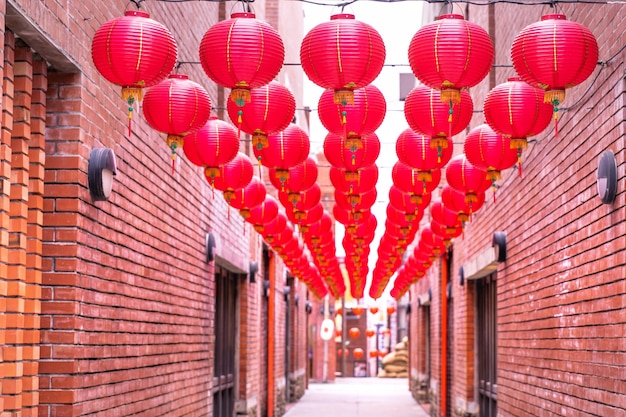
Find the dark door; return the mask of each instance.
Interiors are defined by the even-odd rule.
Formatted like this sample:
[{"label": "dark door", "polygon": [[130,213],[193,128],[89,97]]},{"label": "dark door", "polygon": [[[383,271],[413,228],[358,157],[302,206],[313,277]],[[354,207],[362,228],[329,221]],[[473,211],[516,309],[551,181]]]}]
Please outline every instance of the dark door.
[{"label": "dark door", "polygon": [[215,279],[216,287],[215,336],[214,368],[213,385],[213,417],[234,417],[235,388],[235,363],[237,318],[237,298],[236,275],[224,269],[216,267]]},{"label": "dark door", "polygon": [[478,356],[479,398],[480,410],[480,417],[497,417],[497,288],[495,275],[491,275],[478,281],[477,282],[477,332]]}]

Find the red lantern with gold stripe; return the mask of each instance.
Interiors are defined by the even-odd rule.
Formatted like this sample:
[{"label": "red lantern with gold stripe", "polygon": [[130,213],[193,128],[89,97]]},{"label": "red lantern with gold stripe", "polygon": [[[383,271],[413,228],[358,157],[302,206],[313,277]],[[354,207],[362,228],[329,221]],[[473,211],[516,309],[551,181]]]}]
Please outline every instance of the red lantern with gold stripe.
[{"label": "red lantern with gold stripe", "polygon": [[441,179],[441,170],[438,169],[430,171],[421,171],[399,161],[394,164],[392,171],[392,181],[402,191],[410,194],[421,195],[432,192],[438,186]]},{"label": "red lantern with gold stripe", "polygon": [[213,187],[218,190],[223,191],[225,200],[229,202],[234,198],[235,190],[245,187],[251,182],[254,170],[252,162],[248,156],[242,153],[238,153],[236,157],[231,161],[219,168],[219,175],[213,178],[207,175],[207,179],[212,186]]},{"label": "red lantern with gold stripe", "polygon": [[220,176],[220,167],[231,161],[237,156],[239,149],[239,139],[236,131],[232,125],[215,117],[211,117],[203,127],[187,136],[183,144],[183,150],[188,160],[194,164],[205,168],[205,175],[212,184],[212,179]]},{"label": "red lantern with gold stripe", "polygon": [[144,117],[150,126],[160,132],[167,134],[166,142],[172,153],[172,159],[175,158],[177,148],[183,146],[183,139],[190,133],[198,130],[209,120],[211,109],[211,104],[209,96],[205,89],[199,84],[189,80],[187,75],[179,74],[172,74],[168,78],[148,90],[144,97],[143,104]]},{"label": "red lantern with gold stripe", "polygon": [[464,19],[460,14],[446,14],[440,16],[437,20],[421,27],[412,38],[408,50],[409,63],[414,74],[423,84],[441,91],[440,99],[452,108],[454,104],[461,103],[461,90],[478,84],[490,71],[494,57],[494,48],[488,33],[481,27]]},{"label": "red lantern with gold stripe", "polygon": [[431,137],[415,131],[409,128],[404,130],[399,136],[396,142],[396,153],[400,161],[418,170],[427,172],[442,168],[451,159],[453,151],[452,141],[446,137],[442,137],[435,148],[431,146]]},{"label": "red lantern with gold stripe", "polygon": [[468,161],[475,166],[486,171],[487,178],[495,185],[495,182],[501,178],[501,172],[514,166],[518,159],[518,151],[511,144],[511,138],[502,135],[496,132],[487,124],[483,124],[476,127],[469,132],[464,143],[464,150]]},{"label": "red lantern with gold stripe", "polygon": [[268,147],[267,136],[284,130],[293,120],[296,106],[295,99],[289,89],[275,81],[264,86],[250,90],[250,102],[241,107],[230,99],[227,104],[227,111],[232,122],[242,131],[252,135],[252,145],[259,150]]},{"label": "red lantern with gold stripe", "polygon": [[199,51],[200,60],[205,73],[217,84],[231,89],[230,97],[240,108],[251,101],[251,89],[261,87],[271,82],[279,72],[282,67],[285,53],[283,43],[277,31],[267,23],[257,19],[254,13],[241,12],[231,14],[231,18],[219,22],[208,29],[200,42]]},{"label": "red lantern with gold stripe", "polygon": [[487,191],[492,184],[487,178],[486,171],[470,163],[464,153],[452,158],[445,170],[446,178],[447,183],[453,188],[458,191],[464,193],[468,202],[477,202],[479,198],[478,194]]},{"label": "red lantern with gold stripe", "polygon": [[336,203],[343,208],[347,210],[353,210],[358,211],[369,210],[375,204],[377,197],[377,193],[376,188],[374,188],[362,194],[347,194],[340,191],[336,189],[334,194]]},{"label": "red lantern with gold stripe", "polygon": [[278,194],[279,200],[286,209],[288,211],[306,211],[311,209],[321,201],[321,195],[322,195],[320,186],[316,183],[311,187],[309,189],[294,193],[290,192],[284,192],[280,191]]},{"label": "red lantern with gold stripe", "polygon": [[343,136],[329,133],[324,140],[323,147],[326,158],[331,165],[340,168],[351,171],[370,166],[374,164],[380,153],[381,147],[380,141],[376,134],[370,134],[361,138],[361,147],[353,150],[346,147],[346,141]]},{"label": "red lantern with gold stripe", "polygon": [[444,254],[446,250],[445,244],[442,238],[438,235],[434,234],[429,224],[427,224],[422,228],[420,236],[420,245],[424,244],[429,247],[432,251],[434,256],[438,257]]},{"label": "red lantern with gold stripe", "polygon": [[452,103],[452,109],[449,103],[441,102],[441,91],[422,85],[417,85],[406,97],[404,108],[405,117],[411,129],[424,134],[429,137],[431,146],[438,149],[445,149],[448,145],[448,139],[464,130],[470,123],[473,113],[473,103],[470,94],[465,90],[460,90],[460,103]]},{"label": "red lantern with gold stripe", "polygon": [[254,228],[257,233],[262,233],[264,229],[264,225],[272,221],[279,213],[279,205],[277,200],[270,195],[266,195],[265,200],[259,205],[250,209],[249,216],[245,220],[249,223],[253,224]]},{"label": "red lantern with gold stripe", "polygon": [[361,137],[375,132],[382,124],[386,111],[386,103],[382,92],[372,84],[360,89],[354,90],[354,104],[336,104],[333,100],[333,91],[327,90],[322,93],[318,105],[318,112],[320,120],[326,129],[330,132],[344,137],[346,147],[354,151],[362,147]]},{"label": "red lantern with gold stripe", "polygon": [[512,77],[507,82],[494,87],[486,96],[483,110],[487,124],[495,131],[510,139],[510,146],[517,150],[517,160],[520,177],[522,171],[521,158],[523,149],[527,148],[527,138],[538,134],[548,127],[552,117],[552,105],[543,101],[543,91],[523,81],[518,77]]},{"label": "red lantern with gold stripe", "polygon": [[331,166],[329,173],[330,181],[335,188],[347,193],[362,193],[370,190],[374,188],[378,181],[378,176],[379,172],[376,164],[369,165],[370,166],[353,171],[349,171],[333,166]]},{"label": "red lantern with gold stripe", "polygon": [[310,156],[305,161],[289,169],[289,178],[282,182],[281,182],[277,171],[274,167],[269,169],[269,177],[270,181],[275,188],[280,191],[287,191],[293,193],[297,193],[311,188],[316,182],[318,175],[318,170],[316,162]]},{"label": "red lantern with gold stripe", "polygon": [[470,220],[472,215],[481,208],[485,201],[485,193],[476,193],[477,199],[476,201],[467,201],[465,198],[465,194],[457,190],[446,184],[441,193],[441,201],[445,207],[457,213],[458,220],[464,223]]},{"label": "red lantern with gold stripe", "polygon": [[317,25],[306,34],[301,44],[300,51],[300,60],[303,70],[311,81],[322,88],[334,90],[334,103],[339,104],[353,103],[354,90],[367,86],[376,78],[382,69],[385,59],[385,47],[381,36],[373,27],[363,22],[356,20],[353,14],[336,14],[331,16],[331,20]]},{"label": "red lantern with gold stripe", "polygon": [[92,40],[91,49],[92,59],[96,68],[102,76],[109,81],[122,87],[122,97],[128,105],[129,131],[130,136],[130,124],[134,104],[142,101],[142,90],[157,84],[166,78],[174,68],[177,58],[177,45],[171,33],[166,27],[152,19],[148,13],[137,10],[125,12],[125,16],[108,21],[96,31]]},{"label": "red lantern with gold stripe", "polygon": [[541,21],[528,25],[514,38],[511,48],[511,57],[514,68],[520,77],[529,84],[536,86],[545,91],[544,101],[552,105],[555,121],[557,117],[558,106],[565,100],[565,90],[584,82],[592,73],[597,64],[599,54],[597,41],[589,29],[579,23],[567,20],[564,14],[547,14],[541,17]]},{"label": "red lantern with gold stripe", "polygon": [[262,149],[254,148],[253,152],[260,164],[276,170],[276,174],[281,184],[289,179],[289,169],[305,161],[309,155],[310,145],[309,137],[305,131],[297,125],[292,123],[285,130],[268,136],[268,146]]},{"label": "red lantern with gold stripe", "polygon": [[228,202],[231,207],[239,209],[241,215],[245,220],[250,214],[250,209],[251,209],[263,203],[267,194],[266,188],[262,181],[257,177],[253,177],[250,183],[245,187],[235,190],[232,198]]}]

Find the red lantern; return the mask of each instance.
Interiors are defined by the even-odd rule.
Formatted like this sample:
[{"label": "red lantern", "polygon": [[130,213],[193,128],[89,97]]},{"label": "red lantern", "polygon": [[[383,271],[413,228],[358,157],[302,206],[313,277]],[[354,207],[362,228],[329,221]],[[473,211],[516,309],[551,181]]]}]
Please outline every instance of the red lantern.
[{"label": "red lantern", "polygon": [[266,195],[264,202],[259,205],[250,209],[250,213],[246,221],[254,225],[255,231],[262,233],[264,229],[264,225],[275,219],[279,212],[279,208],[277,200],[270,195]]},{"label": "red lantern", "polygon": [[250,209],[259,205],[265,200],[266,195],[266,188],[262,181],[257,177],[253,177],[250,183],[245,187],[235,190],[233,197],[228,202],[231,207],[241,210],[240,211],[241,216],[245,219],[249,217],[250,213]]},{"label": "red lantern", "polygon": [[153,129],[167,134],[166,142],[172,153],[172,161],[174,161],[177,148],[183,146],[183,141],[185,136],[201,128],[209,120],[211,108],[211,102],[208,94],[202,86],[188,79],[188,75],[173,74],[166,79],[148,90],[143,99],[143,108],[145,119]]},{"label": "red lantern", "polygon": [[419,199],[413,198],[414,195],[404,192],[394,185],[391,185],[389,193],[389,202],[393,207],[406,213],[415,213],[419,211],[423,211],[430,203],[431,199],[431,194],[429,193],[422,195]]},{"label": "red lantern", "polygon": [[369,308],[370,312],[370,313],[374,314],[378,313],[379,309],[378,307],[374,306]]},{"label": "red lantern", "polygon": [[377,350],[373,350],[369,352],[369,356],[372,358],[377,358],[378,356],[378,352]]},{"label": "red lantern", "polygon": [[377,192],[375,188],[361,194],[345,194],[340,191],[336,190],[334,194],[336,203],[341,207],[347,210],[358,211],[369,210],[375,204],[377,196]]},{"label": "red lantern", "polygon": [[358,360],[362,358],[364,356],[364,352],[362,348],[355,348],[353,351],[353,357]]},{"label": "red lantern", "polygon": [[421,171],[427,172],[442,168],[451,159],[453,151],[452,141],[445,137],[439,138],[436,147],[431,146],[431,138],[412,129],[405,129],[400,135],[396,142],[396,153],[400,161],[412,167]]},{"label": "red lantern", "polygon": [[378,180],[378,168],[376,164],[369,165],[370,166],[353,171],[348,171],[332,166],[331,167],[329,173],[330,181],[335,188],[343,191],[341,192],[359,194],[368,191],[374,188]]},{"label": "red lantern", "polygon": [[485,192],[491,186],[491,182],[487,179],[485,171],[477,167],[469,162],[463,153],[451,159],[446,169],[446,180],[451,187],[465,194],[467,201],[477,202],[479,193]]},{"label": "red lantern", "polygon": [[543,101],[543,91],[526,83],[519,78],[509,78],[507,82],[494,87],[488,94],[484,103],[484,113],[487,124],[495,131],[510,138],[510,146],[517,150],[517,161],[521,177],[521,158],[522,150],[526,148],[528,143],[527,138],[539,134],[549,125],[552,115],[552,105]]},{"label": "red lantern", "polygon": [[230,119],[244,132],[252,135],[252,144],[255,148],[262,149],[268,146],[267,139],[268,135],[277,133],[287,128],[293,120],[296,106],[295,100],[291,92],[276,81],[272,81],[264,86],[250,90],[250,102],[241,107],[230,99],[227,104],[227,109]]},{"label": "red lantern", "polygon": [[463,232],[462,224],[458,223],[452,226],[445,225],[438,222],[433,219],[430,224],[432,231],[443,239],[446,246],[450,244],[453,238],[460,236]]},{"label": "red lantern", "polygon": [[460,90],[460,102],[451,108],[449,103],[442,103],[440,91],[423,85],[418,85],[407,95],[404,107],[405,117],[411,129],[431,137],[431,146],[439,149],[448,147],[448,139],[464,130],[470,123],[473,113],[473,103],[470,94],[465,90]]},{"label": "red lantern", "polygon": [[487,124],[482,124],[471,130],[467,136],[464,145],[464,150],[468,161],[478,168],[486,171],[487,178],[493,182],[495,188],[495,182],[501,178],[501,171],[514,166],[518,159],[518,151],[511,146],[511,139],[496,132]]},{"label": "red lantern", "polygon": [[526,27],[517,35],[513,41],[511,49],[511,57],[514,68],[523,80],[544,90],[544,101],[552,105],[555,121],[557,117],[558,106],[565,100],[565,89],[578,85],[587,79],[592,73],[597,64],[599,53],[596,39],[588,29],[578,23],[566,20],[565,14],[548,14],[543,16],[541,20]]},{"label": "red lantern", "polygon": [[355,327],[353,327],[349,329],[349,333],[350,337],[355,339],[359,337],[360,333],[360,332],[359,328]]},{"label": "red lantern", "polygon": [[365,222],[371,214],[370,210],[357,211],[353,211],[351,208],[347,209],[335,204],[333,207],[333,215],[336,220],[347,227],[351,225],[356,225]]},{"label": "red lantern", "polygon": [[237,156],[239,148],[239,141],[236,131],[233,126],[226,122],[213,117],[212,116],[204,126],[197,131],[187,135],[183,145],[183,151],[191,163],[205,168],[205,176],[210,179],[211,184],[214,178],[220,175],[220,167],[230,162]]},{"label": "red lantern", "polygon": [[253,175],[254,168],[250,159],[248,156],[240,152],[233,160],[219,168],[219,173],[216,177],[206,176],[210,184],[216,189],[223,191],[225,200],[229,202],[233,199],[235,190],[245,187],[251,182]]},{"label": "red lantern", "polygon": [[370,134],[361,138],[361,147],[353,149],[347,147],[345,137],[333,133],[329,133],[324,140],[323,149],[324,147],[324,154],[331,165],[346,170],[353,171],[373,165],[380,154],[381,144],[376,134]]},{"label": "red lantern", "polygon": [[452,188],[448,185],[446,185],[441,192],[442,203],[449,209],[458,213],[457,217],[459,221],[464,223],[471,219],[472,214],[481,208],[484,203],[485,199],[484,193],[480,193],[476,194],[477,198],[477,201],[467,201],[465,198],[465,194]]},{"label": "red lantern", "polygon": [[442,238],[438,235],[434,234],[430,226],[431,225],[425,225],[422,229],[420,237],[420,245],[424,244],[430,248],[435,256],[440,256],[445,253],[446,249],[445,244]]},{"label": "red lantern", "polygon": [[357,306],[352,308],[352,311],[354,315],[359,316],[363,313],[364,309],[361,307]]},{"label": "red lantern", "polygon": [[[268,244],[273,244],[273,236],[276,236],[280,234],[286,229],[287,225],[287,218],[283,213],[279,212],[277,216],[271,221],[265,224],[263,230],[261,234],[265,239]],[[289,232],[293,233],[293,229]]]},{"label": "red lantern", "polygon": [[324,214],[324,209],[323,204],[319,203],[309,210],[305,211],[295,211],[287,213],[288,218],[294,223],[298,224],[301,232],[306,233],[308,230],[308,226],[313,224],[321,220]]},{"label": "red lantern", "polygon": [[217,84],[231,89],[230,98],[241,108],[251,100],[251,89],[261,87],[271,82],[279,72],[282,67],[284,59],[284,45],[277,31],[270,25],[257,19],[254,13],[232,13],[230,19],[221,21],[209,28],[202,38],[199,49],[200,60],[205,73]]},{"label": "red lantern", "polygon": [[494,48],[488,33],[481,27],[464,19],[462,15],[452,14],[447,14],[439,17],[436,21],[421,27],[411,40],[408,53],[410,65],[414,74],[421,82],[430,87],[441,91],[441,101],[449,104],[451,109],[454,104],[461,103],[461,89],[472,87],[480,82],[490,71],[494,56]]},{"label": "red lantern", "polygon": [[452,210],[448,208],[440,201],[436,201],[431,205],[430,210],[431,215],[433,220],[440,224],[444,225],[448,227],[456,228],[460,223],[457,212]]},{"label": "red lantern", "polygon": [[309,156],[305,161],[289,169],[289,178],[281,183],[276,168],[269,168],[269,176],[271,184],[278,190],[287,191],[293,193],[297,193],[309,189],[316,183],[318,175],[318,170],[316,162]]},{"label": "red lantern", "polygon": [[122,87],[122,97],[128,105],[129,131],[130,136],[130,125],[134,103],[142,100],[142,89],[158,84],[170,74],[176,64],[177,56],[177,45],[170,31],[163,25],[151,19],[148,13],[137,10],[125,12],[125,16],[108,21],[96,31],[92,40],[91,51],[94,64],[99,73],[109,81]]},{"label": "red lantern", "polygon": [[441,177],[441,170],[425,171],[421,171],[399,161],[394,164],[392,171],[392,179],[394,184],[402,191],[410,194],[423,195],[427,193],[431,193],[439,184]]},{"label": "red lantern", "polygon": [[375,330],[371,329],[367,329],[366,331],[366,335],[369,339],[369,337],[373,337],[375,334]]},{"label": "red lantern", "polygon": [[310,142],[309,137],[303,129],[292,123],[283,131],[268,136],[268,146],[260,150],[256,148],[252,150],[260,163],[269,168],[274,168],[277,176],[281,184],[289,179],[289,169],[305,161],[308,156],[310,148]]},{"label": "red lantern", "polygon": [[324,89],[334,90],[334,103],[341,104],[353,103],[353,91],[368,85],[376,78],[382,69],[385,59],[385,47],[381,36],[374,28],[367,24],[356,20],[353,14],[337,14],[332,16],[330,21],[319,24],[306,34],[302,42],[300,50],[300,60],[302,68],[310,80]]},{"label": "red lantern", "polygon": [[318,105],[318,112],[320,120],[326,129],[333,134],[340,135],[345,139],[345,146],[353,152],[362,146],[361,137],[375,132],[382,124],[386,111],[386,103],[383,95],[378,88],[373,85],[369,85],[354,91],[354,104],[334,104],[332,90],[326,90],[322,93]]},{"label": "red lantern", "polygon": [[307,211],[311,209],[321,201],[321,188],[316,182],[312,187],[306,190],[296,193],[278,192],[279,199],[283,206],[289,211]]}]

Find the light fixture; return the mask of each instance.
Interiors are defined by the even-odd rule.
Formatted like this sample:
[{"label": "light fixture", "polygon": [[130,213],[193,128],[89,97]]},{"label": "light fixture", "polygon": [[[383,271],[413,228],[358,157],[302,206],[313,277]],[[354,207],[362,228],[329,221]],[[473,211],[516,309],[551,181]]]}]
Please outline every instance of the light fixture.
[{"label": "light fixture", "polygon": [[96,148],[91,151],[89,160],[88,171],[88,181],[89,189],[92,201],[107,201],[112,191],[113,182],[113,178],[116,174],[116,162],[115,155],[112,149],[108,148]]},{"label": "light fixture", "polygon": [[602,153],[598,161],[598,166],[596,174],[596,182],[598,195],[604,204],[611,204],[614,202],[617,192],[617,166],[615,157],[612,151],[608,150]]},{"label": "light fixture", "polygon": [[259,266],[258,262],[253,261],[249,261],[249,282],[252,283],[256,282],[256,273],[258,272]]},{"label": "light fixture", "polygon": [[206,234],[205,245],[206,262],[209,263],[214,261],[215,257],[216,240],[214,235],[211,231]]}]

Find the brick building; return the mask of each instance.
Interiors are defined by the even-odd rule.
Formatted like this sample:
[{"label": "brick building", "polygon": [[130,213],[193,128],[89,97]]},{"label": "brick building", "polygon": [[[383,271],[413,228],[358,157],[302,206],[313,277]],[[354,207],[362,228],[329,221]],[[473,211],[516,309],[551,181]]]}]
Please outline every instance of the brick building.
[{"label": "brick building", "polygon": [[[497,192],[497,203],[489,199],[466,227],[463,236],[455,239],[446,259],[439,261],[411,291],[410,333],[416,349],[411,349],[411,385],[415,398],[430,407],[432,416],[609,416],[626,415],[625,352],[626,236],[624,136],[626,15],[622,4],[586,5],[558,3],[555,11],[589,28],[598,40],[601,61],[585,83],[569,90],[560,112],[558,139],[551,124],[524,153],[524,173],[521,179],[514,168],[504,173]],[[555,10],[529,1],[525,4],[455,5],[455,14],[461,10],[466,18],[486,29],[494,41],[496,66],[481,84],[471,89],[475,109],[481,109],[486,92],[515,74],[511,66],[510,49],[514,37],[521,29]],[[603,204],[596,191],[596,172],[600,155],[607,150],[614,152],[618,168],[618,193],[614,204]],[[441,5],[431,5],[424,17],[428,23],[440,12]],[[468,130],[484,122],[482,111],[475,114]],[[455,138],[455,147],[460,151],[463,138]]]},{"label": "brick building", "polygon": [[[163,136],[148,126],[139,110],[133,119],[131,136],[127,131],[126,107],[118,89],[97,73],[91,61],[90,42],[97,28],[135,6],[126,1],[100,2],[0,1],[3,49],[2,72],[2,109],[0,223],[0,408],[1,416],[155,415],[239,415],[262,416],[283,415],[287,401],[296,401],[306,387],[307,290],[286,271],[283,263],[235,211],[230,214],[220,192],[213,192],[199,169],[179,154],[171,173],[171,158]],[[242,5],[237,2],[154,2],[140,2],[143,9],[171,31],[178,45],[179,70],[208,89],[216,115],[224,120],[227,93],[208,79],[197,62],[199,41],[207,29]],[[255,1],[254,12],[277,29],[285,41],[287,60],[296,61],[299,48],[302,10],[299,2]],[[115,153],[117,165],[112,194],[108,201],[91,201],[87,173],[92,149],[109,148]],[[302,109],[302,73],[286,67],[277,79],[290,88]],[[216,243],[213,261],[207,261],[208,232]],[[241,150],[250,153],[250,138],[243,140]],[[306,117],[300,112],[296,121],[306,129]],[[249,272],[253,261],[260,266],[256,275]]]}]

